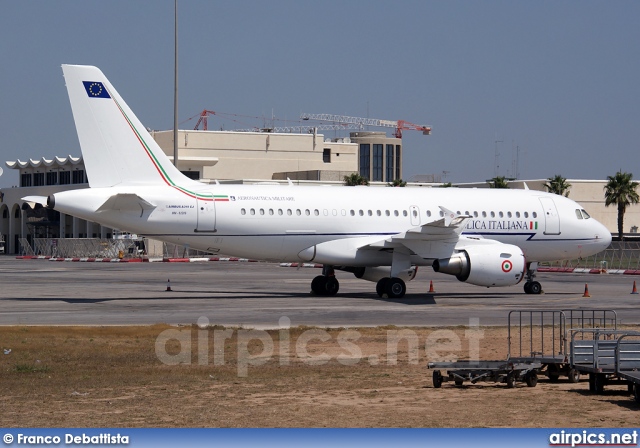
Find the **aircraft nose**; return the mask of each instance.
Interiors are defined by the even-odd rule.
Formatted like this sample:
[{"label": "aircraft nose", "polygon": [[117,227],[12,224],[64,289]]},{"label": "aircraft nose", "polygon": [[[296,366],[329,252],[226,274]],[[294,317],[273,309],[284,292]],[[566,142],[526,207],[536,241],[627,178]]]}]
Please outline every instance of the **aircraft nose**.
[{"label": "aircraft nose", "polygon": [[612,240],[611,234],[602,223],[597,222],[597,225],[595,235],[597,242],[596,244],[602,249],[599,250],[604,250],[609,247]]}]

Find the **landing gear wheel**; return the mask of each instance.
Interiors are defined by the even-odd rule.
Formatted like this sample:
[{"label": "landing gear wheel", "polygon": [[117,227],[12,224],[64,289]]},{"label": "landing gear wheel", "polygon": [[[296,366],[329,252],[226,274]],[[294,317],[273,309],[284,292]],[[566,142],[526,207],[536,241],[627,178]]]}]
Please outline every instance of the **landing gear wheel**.
[{"label": "landing gear wheel", "polygon": [[570,369],[567,375],[570,383],[578,383],[580,380],[580,373],[578,370],[574,369]]},{"label": "landing gear wheel", "polygon": [[311,288],[312,292],[318,295],[324,295],[325,287],[324,289],[325,280],[325,276],[321,275],[319,275],[314,278],[311,283]]},{"label": "landing gear wheel", "polygon": [[508,375],[507,373],[506,379],[505,381],[508,388],[514,388],[515,386],[515,376],[513,373],[509,373]]},{"label": "landing gear wheel", "polygon": [[401,298],[405,295],[406,291],[406,284],[402,279],[398,278],[389,278],[386,285],[386,292],[389,298]]},{"label": "landing gear wheel", "polygon": [[390,279],[389,277],[383,277],[377,282],[376,287],[376,291],[379,297],[382,297],[386,292],[386,288],[387,284]]},{"label": "landing gear wheel", "polygon": [[528,387],[535,387],[537,384],[538,380],[536,371],[532,370],[525,375],[525,381]]},{"label": "landing gear wheel", "polygon": [[327,276],[321,275],[315,277],[312,281],[311,286],[312,292],[318,295],[323,296],[335,296],[339,289],[339,283],[337,279],[332,276]]},{"label": "landing gear wheel", "polygon": [[524,292],[527,294],[531,294],[536,295],[541,294],[542,290],[541,284],[540,283],[536,281],[531,281],[533,282],[526,282],[524,285]]},{"label": "landing gear wheel", "polygon": [[326,280],[324,287],[325,285],[325,294],[328,296],[335,296],[337,293],[339,289],[339,284],[338,280],[334,277],[327,277]]},{"label": "landing gear wheel", "polygon": [[441,372],[438,370],[434,370],[433,373],[432,379],[434,388],[440,388],[442,384],[442,380],[443,378]]},{"label": "landing gear wheel", "polygon": [[539,282],[535,281],[534,281],[529,284],[529,286],[530,294],[534,294],[535,295],[541,294],[542,290],[541,284]]}]

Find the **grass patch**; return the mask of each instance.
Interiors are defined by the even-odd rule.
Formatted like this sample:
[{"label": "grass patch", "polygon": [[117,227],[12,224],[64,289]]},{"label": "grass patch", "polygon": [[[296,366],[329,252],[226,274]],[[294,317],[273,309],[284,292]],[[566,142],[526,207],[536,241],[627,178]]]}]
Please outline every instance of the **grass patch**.
[{"label": "grass patch", "polygon": [[48,373],[52,370],[47,366],[41,366],[33,364],[16,364],[15,368],[18,373]]}]

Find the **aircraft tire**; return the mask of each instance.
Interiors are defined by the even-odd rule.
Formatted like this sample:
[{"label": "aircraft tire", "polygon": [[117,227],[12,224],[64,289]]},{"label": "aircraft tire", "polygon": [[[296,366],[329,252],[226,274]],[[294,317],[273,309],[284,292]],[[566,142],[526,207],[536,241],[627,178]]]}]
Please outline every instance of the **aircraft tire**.
[{"label": "aircraft tire", "polygon": [[524,287],[524,292],[527,294],[531,294],[531,290],[530,287],[531,283],[529,282],[525,282]]},{"label": "aircraft tire", "polygon": [[542,290],[541,284],[539,282],[535,281],[534,281],[529,284],[529,288],[530,294],[538,295],[541,294]]},{"label": "aircraft tire", "polygon": [[335,277],[331,276],[326,277],[326,278],[324,286],[325,290],[325,295],[330,296],[335,296],[337,293],[339,289],[339,283],[338,281]]},{"label": "aircraft tire", "polygon": [[390,278],[387,282],[386,287],[386,291],[389,298],[401,298],[405,295],[406,291],[406,284],[402,279],[398,278]]},{"label": "aircraft tire", "polygon": [[312,292],[318,295],[325,295],[326,288],[325,287],[326,277],[322,275],[321,275],[314,277],[314,278],[311,283],[311,288]]},{"label": "aircraft tire", "polygon": [[386,292],[386,286],[387,284],[390,279],[389,277],[383,277],[377,282],[376,287],[376,291],[379,297],[382,297]]}]

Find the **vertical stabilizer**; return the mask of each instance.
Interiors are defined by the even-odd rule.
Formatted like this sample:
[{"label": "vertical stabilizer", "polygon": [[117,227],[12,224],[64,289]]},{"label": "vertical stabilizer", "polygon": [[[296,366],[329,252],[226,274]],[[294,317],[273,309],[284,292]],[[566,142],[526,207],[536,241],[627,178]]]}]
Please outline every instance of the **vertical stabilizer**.
[{"label": "vertical stabilizer", "polygon": [[187,185],[196,183],[181,174],[174,166],[100,70],[92,66],[62,65],[63,71],[89,183],[91,187],[108,187],[120,184],[150,184]]}]

